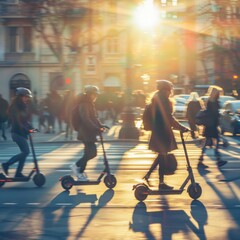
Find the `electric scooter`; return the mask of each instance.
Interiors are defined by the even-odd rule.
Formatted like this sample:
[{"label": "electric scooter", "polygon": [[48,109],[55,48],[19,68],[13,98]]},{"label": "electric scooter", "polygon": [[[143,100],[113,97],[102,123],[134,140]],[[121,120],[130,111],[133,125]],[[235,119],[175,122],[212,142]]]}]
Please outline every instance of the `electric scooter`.
[{"label": "electric scooter", "polygon": [[[33,158],[34,167],[33,168],[27,177],[9,177],[4,174],[5,173],[0,173],[0,187],[1,187],[7,182],[27,182],[31,180],[31,178],[32,178],[35,185],[39,187],[43,186],[45,184],[46,180],[46,179],[43,173],[41,173],[39,167],[35,152],[35,151],[32,138],[32,133],[35,133],[39,131],[36,129],[32,129],[30,130],[29,131],[29,140],[32,152]],[[33,175],[33,179],[32,177]]]},{"label": "electric scooter", "polygon": [[75,184],[75,186],[84,185],[96,185],[100,184],[101,181],[104,176],[105,175],[106,175],[104,179],[105,186],[111,189],[115,187],[117,183],[117,178],[116,180],[115,176],[110,173],[110,169],[106,154],[103,141],[102,133],[100,131],[99,137],[100,135],[100,140],[103,152],[103,156],[104,164],[105,168],[104,169],[96,180],[86,181],[79,181],[74,179],[71,175],[67,175],[60,178],[59,180],[61,181],[61,186],[66,190],[70,190]]},{"label": "electric scooter", "polygon": [[196,183],[190,163],[186,147],[185,141],[183,137],[183,132],[180,132],[181,139],[184,151],[187,164],[187,167],[188,175],[179,189],[161,190],[157,190],[151,189],[151,187],[148,181],[145,181],[148,183],[139,183],[133,186],[133,190],[135,190],[134,194],[136,199],[140,201],[144,201],[147,197],[149,195],[163,195],[180,194],[183,192],[185,187],[190,180],[191,182],[192,183],[188,186],[187,191],[190,197],[195,200],[199,198],[200,197],[202,193],[202,189],[198,182]]}]

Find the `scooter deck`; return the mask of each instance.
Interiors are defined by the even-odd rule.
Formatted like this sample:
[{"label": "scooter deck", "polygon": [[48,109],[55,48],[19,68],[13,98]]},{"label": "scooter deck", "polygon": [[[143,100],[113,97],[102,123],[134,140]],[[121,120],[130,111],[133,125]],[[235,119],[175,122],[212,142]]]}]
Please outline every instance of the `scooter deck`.
[{"label": "scooter deck", "polygon": [[73,185],[97,185],[102,181],[96,181],[98,180],[92,181],[82,181],[74,180],[73,183]]},{"label": "scooter deck", "polygon": [[0,180],[0,182],[27,182],[31,179],[29,177],[21,178],[22,177],[11,178],[7,177],[3,179],[2,177]]},{"label": "scooter deck", "polygon": [[153,189],[148,189],[148,194],[151,195],[169,195],[167,194],[171,195],[176,194],[176,195],[180,194],[184,191],[183,189],[179,189],[163,190],[154,189],[152,190]]}]

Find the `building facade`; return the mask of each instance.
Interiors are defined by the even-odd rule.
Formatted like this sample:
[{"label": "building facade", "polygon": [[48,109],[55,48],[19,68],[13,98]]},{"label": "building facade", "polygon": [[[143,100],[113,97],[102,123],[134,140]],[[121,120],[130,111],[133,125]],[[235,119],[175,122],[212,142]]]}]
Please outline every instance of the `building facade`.
[{"label": "building facade", "polygon": [[[0,92],[8,101],[14,94],[16,87],[23,86],[30,88],[39,99],[44,98],[49,91],[53,89],[61,92],[72,88],[77,93],[83,90],[84,85],[91,84],[98,85],[102,91],[121,91],[139,89],[150,91],[155,89],[155,80],[162,78],[170,79],[177,87],[183,87],[185,91],[191,91],[190,85],[199,84],[217,84],[226,88],[238,82],[239,70],[239,13],[240,5],[239,0],[224,1],[220,0],[191,1],[185,0],[158,0],[154,2],[160,11],[160,23],[157,27],[154,37],[147,33],[138,31],[130,24],[131,9],[134,3],[123,0],[106,0],[92,1],[86,0],[68,1],[63,5],[61,15],[54,8],[48,13],[38,6],[30,4],[31,0],[27,1],[17,0],[0,0]],[[235,83],[232,83],[232,75],[236,76]],[[57,28],[51,28],[52,24]]]},{"label": "building facade", "polygon": [[124,33],[122,25],[118,24],[122,16],[117,14],[121,6],[114,1],[74,1],[72,8],[67,9],[64,19],[65,28],[61,34],[61,45],[59,44],[58,35],[52,37],[53,41],[49,44],[50,39],[47,35],[53,34],[45,22],[44,31],[37,29],[40,25],[37,11],[43,11],[39,8],[33,15],[33,7],[36,7],[19,0],[5,0],[0,2],[0,76],[0,91],[4,98],[9,99],[14,95],[16,87],[22,86],[30,88],[38,98],[43,98],[52,89],[62,91],[69,89],[74,89],[77,93],[82,90],[84,85],[89,84],[93,84],[98,85],[101,89],[122,90],[126,89],[126,45],[121,43],[126,42],[126,33]]},{"label": "building facade", "polygon": [[206,84],[214,84],[219,85],[224,88],[225,91],[230,93],[234,89],[239,88],[239,79],[240,59],[239,40],[240,8],[240,0],[231,0],[227,1],[221,0],[209,1],[211,0],[206,0],[196,5],[197,25],[197,61],[197,81]]}]

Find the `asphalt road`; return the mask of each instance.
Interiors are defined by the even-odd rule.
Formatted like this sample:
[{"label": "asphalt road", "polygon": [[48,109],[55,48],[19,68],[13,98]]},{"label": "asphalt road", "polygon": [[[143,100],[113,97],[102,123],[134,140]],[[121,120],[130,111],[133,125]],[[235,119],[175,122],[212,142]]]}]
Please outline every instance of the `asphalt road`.
[{"label": "asphalt road", "polygon": [[[32,181],[25,183],[6,183],[0,190],[0,239],[41,239],[45,240],[60,239],[176,239],[239,239],[240,233],[240,173],[240,160],[238,139],[229,138],[231,146],[226,149],[221,149],[222,157],[229,161],[221,170],[217,168],[212,148],[208,150],[205,163],[210,167],[204,170],[197,170],[197,159],[200,153],[198,142],[188,142],[187,148],[196,181],[200,184],[203,190],[202,196],[197,200],[191,199],[186,190],[180,195],[149,196],[143,203],[136,200],[132,189],[133,185],[139,182],[149,167],[155,155],[148,150],[145,142],[106,142],[105,145],[112,173],[116,176],[118,182],[116,187],[112,190],[108,189],[103,182],[95,186],[75,186],[69,191],[64,191],[58,179],[63,175],[70,174],[69,165],[77,160],[83,149],[81,144],[74,142],[70,143],[58,142],[40,142],[34,145],[41,170],[45,175],[48,182],[41,188],[36,187]],[[166,177],[166,182],[176,189],[180,187],[187,175],[185,158],[181,143],[179,149],[174,152],[178,162],[178,169],[174,175]],[[101,146],[98,146],[98,157],[89,162],[87,172],[90,179],[96,179],[103,168],[102,161],[103,160]],[[18,150],[11,142],[3,142],[0,147],[0,162],[4,162]],[[25,167],[24,173],[28,173],[32,169],[31,155]],[[157,185],[157,174],[155,171],[152,175],[152,184]],[[14,174],[15,169],[10,169],[10,175]]]}]

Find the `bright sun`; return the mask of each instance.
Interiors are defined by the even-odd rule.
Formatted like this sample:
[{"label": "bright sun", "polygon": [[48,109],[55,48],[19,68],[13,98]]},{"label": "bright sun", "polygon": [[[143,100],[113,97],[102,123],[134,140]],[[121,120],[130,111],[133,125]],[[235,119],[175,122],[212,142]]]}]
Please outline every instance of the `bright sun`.
[{"label": "bright sun", "polygon": [[141,28],[145,30],[149,30],[155,27],[159,19],[159,14],[156,8],[154,8],[153,1],[151,0],[146,0],[140,5],[139,6],[134,13],[134,22]]}]

